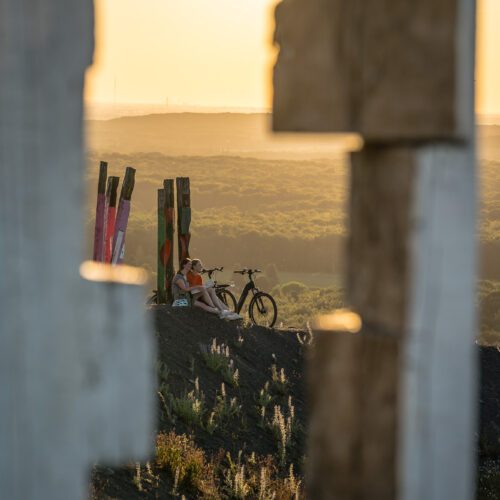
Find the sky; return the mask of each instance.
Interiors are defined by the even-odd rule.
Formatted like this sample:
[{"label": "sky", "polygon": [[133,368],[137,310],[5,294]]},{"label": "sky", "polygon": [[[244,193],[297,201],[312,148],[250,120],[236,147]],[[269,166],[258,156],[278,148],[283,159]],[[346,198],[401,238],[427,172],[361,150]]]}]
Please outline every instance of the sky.
[{"label": "sky", "polygon": [[[93,66],[87,71],[85,98],[88,103],[106,102],[156,104],[168,104],[172,106],[193,106],[268,109],[271,101],[271,69],[276,53],[272,45],[273,7],[278,0],[96,0],[96,50]],[[482,114],[500,114],[500,69],[496,52],[500,44],[500,0],[478,0],[477,89],[477,111]]]}]

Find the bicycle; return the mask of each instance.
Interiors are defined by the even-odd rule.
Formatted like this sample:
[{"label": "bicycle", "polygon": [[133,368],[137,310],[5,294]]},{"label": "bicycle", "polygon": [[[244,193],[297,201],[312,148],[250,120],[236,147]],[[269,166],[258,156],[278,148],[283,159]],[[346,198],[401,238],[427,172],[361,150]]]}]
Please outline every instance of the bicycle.
[{"label": "bicycle", "polygon": [[245,269],[238,271],[234,271],[235,274],[248,275],[248,282],[245,286],[237,303],[235,311],[239,314],[243,307],[249,293],[252,292],[253,296],[250,302],[248,310],[251,321],[256,325],[272,328],[276,322],[277,318],[277,306],[273,297],[268,293],[260,291],[253,280],[253,275],[262,272],[258,269]]},{"label": "bicycle", "polygon": [[152,295],[147,298],[145,304],[148,305],[156,305],[158,301],[158,291],[154,289]]},{"label": "bicycle", "polygon": [[220,266],[219,268],[207,269],[203,269],[202,274],[207,274],[209,279],[213,281],[214,288],[217,296],[232,312],[236,312],[237,306],[237,302],[235,297],[232,292],[227,289],[234,285],[226,284],[220,284],[215,280],[215,276],[217,272],[222,272],[224,268]]}]

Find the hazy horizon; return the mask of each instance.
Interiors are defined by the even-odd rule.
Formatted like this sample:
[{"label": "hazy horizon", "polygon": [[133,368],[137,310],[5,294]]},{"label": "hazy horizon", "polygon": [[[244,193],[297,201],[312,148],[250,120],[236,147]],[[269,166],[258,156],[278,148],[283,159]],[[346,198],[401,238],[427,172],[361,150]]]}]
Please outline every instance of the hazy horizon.
[{"label": "hazy horizon", "polygon": [[[177,105],[165,105],[164,103],[118,102],[85,102],[85,120],[104,120],[120,118],[147,116],[150,114],[168,114],[189,113],[212,114],[232,113],[237,114],[272,114],[272,108],[261,108],[245,107],[225,106],[215,107],[185,103]],[[476,112],[477,125],[500,125],[500,113],[484,113]]]},{"label": "hazy horizon", "polygon": [[[87,104],[112,103],[160,106],[221,109],[244,109],[267,110],[271,105],[271,75],[276,49],[272,44],[273,24],[273,8],[278,0],[257,0],[238,2],[231,0],[192,0],[181,2],[170,0],[151,0],[141,3],[131,0],[96,0],[96,47],[94,64],[87,72],[85,88],[85,100]],[[500,67],[497,63],[496,49],[500,44],[500,31],[496,28],[500,20],[500,2],[496,0],[478,0],[477,68],[477,110],[480,115],[500,115]]]}]

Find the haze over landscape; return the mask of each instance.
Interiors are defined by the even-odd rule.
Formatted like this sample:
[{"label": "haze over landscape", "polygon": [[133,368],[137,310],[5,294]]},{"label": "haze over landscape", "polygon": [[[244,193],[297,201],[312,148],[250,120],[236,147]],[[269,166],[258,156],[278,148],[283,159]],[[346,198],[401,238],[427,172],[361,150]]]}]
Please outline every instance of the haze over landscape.
[{"label": "haze over landscape", "polygon": [[[153,288],[156,268],[156,192],[165,177],[187,176],[191,177],[193,214],[191,250],[209,265],[224,265],[228,270],[241,265],[262,267],[268,271],[261,281],[263,288],[274,289],[280,303],[280,321],[289,325],[303,326],[312,312],[326,310],[341,299],[342,250],[347,229],[345,215],[348,174],[346,153],[360,145],[354,137],[272,135],[270,129],[271,69],[275,53],[272,41],[274,0],[241,1],[224,0],[175,2],[170,0],[151,0],[140,6],[133,0],[96,0],[97,42],[95,63],[86,76],[86,101],[89,193],[87,217],[89,232],[92,226],[98,161],[107,160],[112,174],[122,176],[126,164],[138,169],[127,241],[126,261],[149,269]],[[482,202],[480,228],[482,266],[481,277],[491,280],[484,290],[496,293],[500,270],[496,257],[500,240],[500,179],[497,174],[500,161],[500,93],[495,83],[500,80],[499,68],[495,63],[495,49],[500,43],[495,20],[500,19],[500,5],[494,0],[478,0],[477,105]]]},{"label": "haze over landscape", "polygon": [[[149,292],[156,288],[157,246],[157,193],[166,178],[189,177],[191,184],[191,256],[201,258],[206,267],[225,266],[219,281],[234,281],[236,296],[246,281],[231,271],[243,267],[262,268],[256,284],[274,297],[278,310],[277,330],[257,329],[247,323],[222,321],[196,308],[151,307],[157,343],[158,431],[154,461],[113,470],[101,466],[94,469],[92,498],[157,498],[160,491],[177,496],[188,491],[188,498],[302,498],[309,409],[302,367],[313,339],[309,321],[316,315],[344,307],[344,249],[348,232],[349,154],[362,146],[362,140],[354,135],[271,134],[272,68],[277,48],[272,46],[274,0],[96,0],[96,61],[87,73],[85,89],[85,129],[87,146],[86,203],[87,256],[92,254],[99,161],[108,161],[108,175],[123,176],[126,165],[137,169],[126,241],[125,263],[147,269]],[[480,326],[479,343],[490,358],[482,358],[481,426],[477,437],[479,453],[479,490],[488,492],[480,500],[498,490],[499,439],[498,352],[500,345],[500,102],[500,67],[497,63],[497,51],[500,46],[500,1],[478,0],[476,95],[479,194],[477,234],[480,265],[477,287]]]}]

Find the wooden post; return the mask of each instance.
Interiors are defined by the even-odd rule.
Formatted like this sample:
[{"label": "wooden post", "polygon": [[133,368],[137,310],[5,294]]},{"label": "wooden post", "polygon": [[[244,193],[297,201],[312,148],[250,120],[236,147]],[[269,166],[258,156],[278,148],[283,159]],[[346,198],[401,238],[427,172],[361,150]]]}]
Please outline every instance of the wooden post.
[{"label": "wooden post", "polygon": [[136,449],[145,459],[155,424],[153,408],[155,395],[152,368],[155,358],[154,345],[150,332],[149,318],[144,314],[143,302],[145,290],[143,286],[147,279],[146,270],[125,265],[113,266],[84,261],[80,267],[80,274],[83,280],[85,303],[90,312],[84,339],[79,346],[79,358],[85,367],[84,374],[89,378],[98,370],[100,383],[85,384],[81,392],[85,397],[86,410],[92,417],[88,440],[80,447],[93,446],[93,454],[97,454],[102,461],[111,464],[120,464],[120,458],[126,450]]},{"label": "wooden post", "polygon": [[174,268],[174,245],[175,223],[174,198],[174,183],[173,179],[164,179],[165,204],[164,207],[165,210],[166,234],[164,255],[165,275],[165,281],[166,297],[167,303],[171,303],[173,299],[171,287],[173,278],[175,273]]},{"label": "wooden post", "polygon": [[110,263],[111,261],[116,215],[116,210],[117,190],[119,182],[119,177],[109,176],[106,193],[105,213],[104,250],[104,262]]},{"label": "wooden post", "polygon": [[[0,184],[0,444],[0,498],[5,499],[40,500],[82,500],[89,497],[90,465],[99,462],[115,465],[146,460],[154,449],[155,418],[154,336],[143,306],[145,290],[132,278],[137,272],[92,261],[90,267],[113,273],[108,278],[89,273],[102,283],[88,282],[78,273],[84,244],[82,226],[85,163],[83,101],[85,70],[91,65],[94,48],[94,1],[71,0],[0,0],[0,178],[9,180]],[[28,281],[36,276],[35,285]],[[124,279],[116,280],[124,272]]]},{"label": "wooden post", "polygon": [[166,243],[165,238],[165,232],[166,228],[165,219],[165,189],[158,189],[157,220],[158,225],[157,232],[158,236],[157,245],[157,304],[161,304],[165,303],[165,247]]},{"label": "wooden post", "polygon": [[104,231],[105,219],[104,215],[105,209],[105,195],[106,185],[107,169],[108,163],[102,160],[100,163],[98,183],[97,200],[95,222],[94,247],[93,250],[93,260],[101,262],[104,260]]},{"label": "wooden post", "polygon": [[473,96],[470,91],[471,48],[474,44],[471,38],[474,32],[474,0],[419,0],[419,10],[413,11],[396,0],[392,0],[381,10],[379,2],[358,0],[284,0],[277,5],[275,39],[280,48],[274,72],[273,125],[275,130],[292,131],[359,132],[366,141],[382,143],[444,139],[468,139],[473,131],[467,111],[473,104]]},{"label": "wooden post", "polygon": [[127,166],[121,191],[115,226],[112,257],[111,264],[120,264],[123,262],[125,249],[125,238],[130,210],[132,192],[133,192],[135,180],[135,169]]},{"label": "wooden post", "polygon": [[308,476],[310,498],[348,500],[366,499],[381,500],[395,498],[396,492],[396,429],[397,425],[396,396],[398,338],[393,335],[380,335],[367,325],[363,326],[358,315],[349,311],[341,311],[321,318],[314,327],[314,346],[308,374],[311,397],[311,416],[309,434],[311,449]]},{"label": "wooden post", "polygon": [[191,235],[189,231],[190,227],[191,217],[190,194],[190,183],[189,178],[179,177],[176,180],[177,194],[178,234],[178,256],[179,264],[185,258],[189,258],[189,244]]},{"label": "wooden post", "polygon": [[420,0],[418,12],[395,0],[383,11],[376,2],[345,0],[283,0],[277,8],[275,38],[281,48],[274,74],[274,129],[284,131],[358,132],[364,138],[364,149],[351,156],[350,223],[348,250],[347,301],[362,318],[363,328],[354,336],[328,329],[317,335],[317,358],[311,365],[317,382],[313,395],[309,481],[311,498],[347,500],[443,500],[472,500],[475,486],[476,364],[474,353],[475,323],[475,238],[474,79],[475,0]]}]

